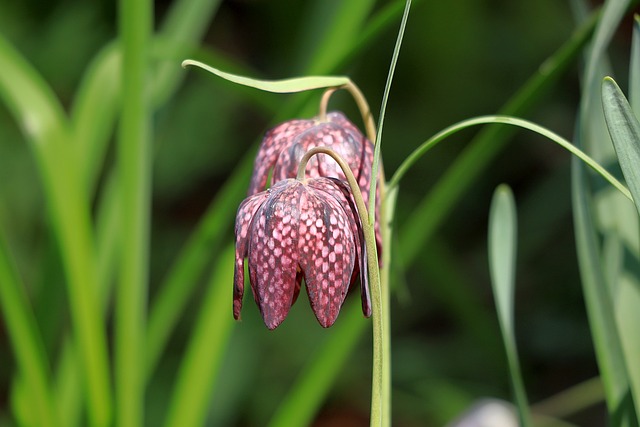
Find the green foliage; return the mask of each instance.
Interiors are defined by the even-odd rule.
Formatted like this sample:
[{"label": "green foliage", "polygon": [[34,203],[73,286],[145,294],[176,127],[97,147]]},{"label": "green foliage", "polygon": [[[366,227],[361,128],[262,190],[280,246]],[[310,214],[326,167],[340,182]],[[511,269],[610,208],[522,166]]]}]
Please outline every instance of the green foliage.
[{"label": "green foliage", "polygon": [[[638,118],[640,69],[640,24],[634,19],[629,72],[628,103],[613,79],[602,79],[627,65],[626,57],[606,55],[612,42],[619,53],[629,42],[612,35],[632,19],[626,12],[635,1],[609,0],[591,15],[579,1],[571,2],[581,22],[574,27],[565,1],[507,2],[499,7],[469,0],[436,3],[414,0],[392,91],[383,91],[396,30],[401,20],[406,1],[221,2],[217,0],[181,0],[157,3],[121,1],[116,8],[103,2],[61,2],[46,3],[0,1],[0,425],[102,426],[113,425],[256,425],[367,424],[371,386],[370,321],[361,317],[359,304],[349,298],[335,326],[325,331],[314,324],[303,295],[283,325],[271,333],[263,329],[256,308],[247,302],[243,321],[235,325],[231,316],[234,214],[245,193],[259,136],[278,121],[317,115],[320,93],[269,94],[236,86],[179,67],[187,57],[263,84],[290,75],[302,76],[297,90],[309,89],[309,76],[349,76],[311,82],[322,87],[357,82],[373,106],[387,105],[382,154],[390,181],[383,215],[395,233],[385,240],[383,262],[391,296],[383,291],[383,308],[390,317],[393,383],[393,425],[444,425],[486,395],[510,400],[510,381],[523,419],[534,425],[602,425],[602,409],[584,409],[603,400],[612,426],[637,426],[640,407],[639,341],[640,263]],[[506,187],[500,187],[490,210],[491,193],[499,182],[508,182],[518,200],[518,263],[514,237],[498,235],[515,228],[515,212]],[[331,107],[345,110],[354,122],[369,127],[350,98],[336,93]],[[541,133],[576,155],[571,157],[534,134]],[[587,61],[579,79],[574,66],[583,54]],[[487,123],[475,136],[458,130]],[[485,216],[491,211],[491,223],[488,248]],[[574,145],[559,136],[575,132]],[[491,284],[495,285],[496,309],[491,304]],[[515,133],[518,125],[536,131]]]},{"label": "green foliage", "polygon": [[520,425],[524,427],[531,425],[528,403],[517,351],[515,336],[514,307],[515,281],[515,270],[517,246],[517,217],[515,201],[511,190],[508,186],[502,185],[497,188],[492,201],[489,219],[488,243],[489,247],[489,264],[497,313],[507,357],[509,372],[520,418]]}]

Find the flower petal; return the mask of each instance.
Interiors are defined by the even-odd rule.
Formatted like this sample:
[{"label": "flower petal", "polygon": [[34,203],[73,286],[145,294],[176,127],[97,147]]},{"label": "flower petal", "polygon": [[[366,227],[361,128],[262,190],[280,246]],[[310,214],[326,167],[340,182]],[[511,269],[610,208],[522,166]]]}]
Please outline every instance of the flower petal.
[{"label": "flower petal", "polygon": [[298,231],[296,225],[300,217],[299,204],[303,187],[297,180],[286,180],[276,184],[272,187],[268,198],[260,207],[256,213],[251,232],[248,251],[250,279],[254,296],[262,314],[264,322],[269,329],[274,329],[282,322],[288,313],[296,295],[296,281],[298,261]]},{"label": "flower petal", "polygon": [[237,212],[235,228],[236,244],[233,299],[233,313],[236,320],[240,318],[240,314],[242,306],[242,300],[244,292],[244,260],[247,255],[249,236],[255,214],[257,210],[266,199],[268,194],[262,193],[244,200],[239,207]]},{"label": "flower petal", "polygon": [[325,200],[332,205],[335,202],[334,209],[343,209],[350,224],[356,247],[356,254],[358,262],[353,272],[351,280],[352,285],[359,273],[360,278],[361,294],[363,314],[367,317],[371,317],[371,301],[368,276],[367,251],[363,233],[363,228],[349,186],[343,181],[335,179],[316,179],[308,181],[308,186],[321,193],[323,192],[328,194]]},{"label": "flower petal", "polygon": [[[361,151],[361,144],[348,132],[340,126],[331,122],[319,122],[318,124],[305,130],[295,137],[289,146],[284,148],[276,162],[273,175],[273,182],[289,178],[294,178],[297,174],[297,170],[300,159],[305,152],[316,147],[327,147],[332,149],[344,159],[355,172],[360,167]],[[306,178],[333,177],[341,179],[347,179],[339,166],[329,155],[319,154],[309,160],[306,170]]]},{"label": "flower petal", "polygon": [[299,236],[298,248],[300,256],[298,262],[303,272],[311,305],[318,321],[324,327],[329,327],[334,323],[348,291],[356,257],[356,247],[349,220],[347,216],[336,200],[326,194],[321,194],[306,186],[300,200],[300,209]]},{"label": "flower petal", "polygon": [[[269,172],[276,162],[281,152],[292,145],[295,138],[302,132],[315,124],[315,120],[290,120],[279,125],[268,131],[262,141],[254,163],[254,168],[249,187],[248,194],[250,196],[266,189]],[[291,178],[295,177],[294,174]]]}]

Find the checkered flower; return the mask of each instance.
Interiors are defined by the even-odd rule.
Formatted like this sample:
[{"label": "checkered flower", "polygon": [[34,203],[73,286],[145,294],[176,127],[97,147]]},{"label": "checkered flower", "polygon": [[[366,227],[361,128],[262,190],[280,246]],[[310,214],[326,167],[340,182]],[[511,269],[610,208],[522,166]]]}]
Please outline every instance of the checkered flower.
[{"label": "checkered flower", "polygon": [[366,256],[362,228],[348,186],[340,180],[320,177],[302,180],[286,179],[277,182],[271,188],[248,197],[239,207],[236,219],[236,258],[234,280],[234,318],[239,319],[244,291],[244,264],[247,257],[249,277],[253,294],[267,328],[274,329],[284,320],[299,293],[303,278],[311,305],[317,319],[323,327],[330,327],[335,321],[349,289],[360,271],[363,311],[367,317],[372,313],[367,279]]},{"label": "checkered flower", "polygon": [[[303,120],[298,119],[285,122],[275,127],[266,133],[256,157],[254,169],[248,192],[250,196],[266,189],[269,173],[272,172],[272,185],[284,179],[295,178],[299,162],[305,152],[315,147],[326,147],[332,149],[344,159],[355,174],[366,206],[368,203],[374,153],[372,143],[359,131],[357,127],[340,112],[329,112],[324,122],[317,119]],[[330,177],[345,180],[345,175],[335,161],[325,154],[318,154],[309,161],[306,167],[306,177]],[[380,193],[381,174],[379,172],[376,199],[376,218],[380,218]],[[380,256],[382,248],[379,222],[376,221],[375,228],[378,253]]]}]

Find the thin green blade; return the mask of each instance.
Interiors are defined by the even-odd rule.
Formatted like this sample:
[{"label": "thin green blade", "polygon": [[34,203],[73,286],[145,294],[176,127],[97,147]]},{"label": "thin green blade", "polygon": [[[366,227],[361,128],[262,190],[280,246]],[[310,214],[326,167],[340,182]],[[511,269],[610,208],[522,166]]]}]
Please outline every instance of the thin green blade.
[{"label": "thin green blade", "polygon": [[635,15],[634,20],[631,53],[629,76],[629,100],[632,108],[636,113],[640,111],[640,15]]},{"label": "thin green blade", "polygon": [[612,78],[608,77],[603,80],[602,91],[602,99],[607,126],[615,147],[619,162],[638,211],[640,214],[640,124],[621,90]]},{"label": "thin green blade", "polygon": [[302,77],[279,80],[260,80],[228,73],[195,60],[186,60],[182,62],[182,67],[193,66],[201,68],[219,77],[231,82],[269,92],[278,93],[293,93],[316,89],[342,86],[350,82],[349,77],[336,76],[314,76]]},{"label": "thin green blade", "polygon": [[524,427],[530,426],[530,417],[526,394],[519,364],[515,338],[514,315],[515,266],[516,254],[517,230],[516,208],[513,195],[509,187],[505,185],[501,185],[495,190],[491,206],[489,221],[489,258],[491,279],[499,322],[507,356],[511,382],[520,418],[520,424]]},{"label": "thin green blade", "polygon": [[24,291],[24,287],[18,276],[5,243],[4,234],[0,229],[0,319],[4,320],[16,360],[18,366],[24,378],[23,385],[30,398],[31,409],[29,413],[30,421],[39,425],[53,427],[60,425],[52,393],[51,380],[47,357],[35,316],[30,306]]},{"label": "thin green blade", "polygon": [[[607,127],[611,136],[621,168],[633,197],[636,209],[640,215],[640,124],[622,92],[613,79],[608,77],[604,79],[602,86],[602,100]],[[638,310],[640,303],[640,284],[637,275],[630,271],[625,271],[617,276],[616,284],[618,290],[615,301],[617,318],[623,352],[626,359],[630,386],[634,399],[636,415],[640,413],[640,365],[636,362],[640,356],[640,337],[637,332],[637,327],[640,317]]]}]

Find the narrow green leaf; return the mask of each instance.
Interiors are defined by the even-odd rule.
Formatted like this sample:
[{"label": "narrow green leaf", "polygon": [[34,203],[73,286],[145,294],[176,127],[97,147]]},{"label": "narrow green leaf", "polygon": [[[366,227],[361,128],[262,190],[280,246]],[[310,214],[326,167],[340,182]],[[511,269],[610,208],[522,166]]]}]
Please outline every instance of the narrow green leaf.
[{"label": "narrow green leaf", "polygon": [[517,239],[517,222],[515,201],[509,186],[501,185],[495,190],[491,206],[489,221],[489,258],[491,281],[501,330],[509,367],[511,382],[520,418],[520,425],[524,427],[531,425],[529,409],[518,357],[515,337],[514,314],[515,268]]},{"label": "narrow green leaf", "polygon": [[632,42],[629,75],[629,100],[633,110],[636,114],[636,116],[640,115],[640,15],[634,15]]},{"label": "narrow green leaf", "polygon": [[[584,87],[589,88],[603,77],[596,74],[602,63],[601,60],[606,53],[606,49],[622,18],[629,6],[630,0],[609,0],[604,3],[602,16],[596,27],[592,44],[587,59],[585,74]],[[594,100],[595,93],[587,90],[582,96],[580,110],[581,117],[586,118],[590,105]],[[582,123],[584,127],[587,123]]]},{"label": "narrow green leaf", "polygon": [[506,185],[501,185],[495,189],[492,201],[489,219],[489,247],[490,271],[499,319],[502,324],[506,335],[511,336],[514,332],[514,321],[513,314],[515,279],[515,266],[517,243],[517,221],[515,201],[511,189]]},{"label": "narrow green leaf", "polygon": [[152,45],[153,51],[158,53],[153,56],[160,59],[154,70],[153,89],[153,105],[163,105],[171,96],[175,92],[185,75],[180,68],[176,66],[180,59],[190,55],[195,49],[207,30],[220,5],[221,0],[179,0],[171,3],[171,8],[154,39]]},{"label": "narrow green leaf", "polygon": [[121,225],[120,241],[121,245],[118,282],[115,304],[115,326],[114,377],[117,407],[115,424],[122,427],[134,427],[144,425],[145,376],[144,378],[146,318],[148,294],[151,208],[151,169],[153,154],[151,141],[152,127],[151,119],[152,109],[147,90],[147,83],[151,77],[150,49],[153,26],[153,0],[132,1],[120,0],[118,20],[120,41],[122,46],[122,91],[123,95],[119,121],[117,154],[118,168],[118,188],[121,196],[119,202]]},{"label": "narrow green leaf", "polygon": [[29,139],[42,145],[47,144],[53,135],[58,139],[65,139],[68,134],[68,124],[62,107],[52,90],[18,52],[0,34],[0,60],[2,64],[2,73],[0,73],[0,95],[13,112],[18,124]]},{"label": "narrow green leaf", "polygon": [[[407,264],[413,263],[417,257],[419,252],[458,201],[476,181],[479,175],[487,168],[491,161],[503,148],[513,133],[509,128],[491,126],[484,129],[475,136],[461,154],[415,209],[399,231],[399,238],[403,258]],[[599,16],[599,12],[594,12],[587,21],[582,24],[562,46],[539,67],[535,73],[508,101],[500,110],[500,114],[518,116],[522,116],[532,109],[540,100],[543,95],[576,58],[591,35]]]},{"label": "narrow green leaf", "polygon": [[563,390],[555,395],[538,402],[532,406],[532,412],[537,415],[542,414],[558,418],[565,418],[581,412],[587,408],[596,404],[601,403],[604,399],[604,392],[602,382],[600,377],[594,377]]},{"label": "narrow green leaf", "polygon": [[146,341],[147,351],[146,369],[148,378],[153,373],[164,350],[170,335],[187,303],[190,296],[198,284],[203,271],[211,262],[212,254],[219,250],[222,236],[232,222],[235,214],[235,208],[240,202],[245,191],[254,160],[247,156],[236,169],[212,202],[165,278],[155,299],[150,309]]},{"label": "narrow green leaf", "polygon": [[[629,243],[631,247],[637,247],[637,233],[629,232],[637,228],[637,217],[627,221],[630,205],[625,203],[617,196],[601,190],[596,192],[588,187],[582,166],[574,162],[572,178],[577,249],[584,292],[597,359],[604,385],[608,409],[612,425],[637,425],[637,415],[632,402],[628,372],[628,364],[636,361],[625,361],[623,345],[624,340],[616,314],[618,310],[619,273],[604,271],[611,262],[610,253],[604,252],[600,246],[600,239],[609,240],[616,235],[629,240],[629,234],[636,234]],[[615,157],[598,100],[602,92],[601,81],[607,73],[607,48],[630,4],[630,0],[609,0],[604,3],[602,17],[596,29],[593,42],[588,52],[583,79],[583,92],[580,105],[578,121],[579,125],[575,143],[603,164],[613,164]]]},{"label": "narrow green leaf", "polygon": [[616,325],[611,295],[601,264],[601,254],[591,205],[592,201],[587,188],[587,180],[584,165],[576,159],[572,161],[572,199],[577,252],[585,299],[595,351],[604,388],[608,408],[612,421],[612,425],[623,426],[635,426],[633,408],[626,402],[629,391],[628,376],[619,334]]},{"label": "narrow green leaf", "polygon": [[0,232],[0,312],[3,316],[19,369],[24,379],[24,392],[30,396],[32,421],[44,427],[54,427],[60,425],[57,411],[54,404],[48,362],[45,349],[38,330],[37,323],[12,262],[5,244],[3,233]]},{"label": "narrow green leaf", "polygon": [[422,144],[410,154],[400,166],[394,174],[389,183],[389,187],[393,188],[398,185],[405,173],[427,152],[448,137],[466,128],[477,125],[486,124],[495,124],[499,123],[511,125],[530,130],[543,136],[556,143],[577,157],[599,174],[612,185],[622,194],[630,200],[632,200],[631,194],[627,188],[600,165],[582,151],[565,139],[545,128],[529,121],[512,117],[504,116],[483,116],[462,121],[446,128],[438,133]]},{"label": "narrow green leaf", "polygon": [[[619,162],[628,185],[633,195],[637,212],[640,216],[640,124],[622,92],[613,79],[607,77],[602,84],[602,100],[607,127],[611,136]],[[616,277],[617,292],[615,296],[616,313],[622,346],[626,358],[629,377],[629,384],[633,394],[636,407],[636,414],[640,414],[640,367],[636,362],[640,356],[640,342],[636,328],[639,320],[637,303],[640,303],[640,279],[630,271],[624,271]]]},{"label": "narrow green leaf", "polygon": [[[394,48],[382,99],[378,125],[377,134],[374,143],[374,156],[372,170],[372,176],[377,177],[378,173],[381,151],[381,141],[384,124],[385,112],[398,58],[411,6],[411,0],[407,0],[405,6],[395,46]],[[369,212],[369,223],[375,223],[375,200],[377,181],[375,178],[371,184],[370,188],[368,212]]]},{"label": "narrow green leaf", "polygon": [[305,74],[312,74],[325,73],[336,66],[342,58],[346,56],[352,48],[351,43],[345,43],[346,40],[351,41],[355,39],[362,29],[363,24],[376,3],[374,0],[353,0],[349,1],[335,0],[316,0],[308,12],[301,28],[299,48],[297,55],[299,59],[300,68],[305,70]]},{"label": "narrow green leaf", "polygon": [[228,81],[245,86],[251,87],[268,92],[281,93],[293,93],[306,91],[316,89],[342,86],[350,82],[349,77],[315,76],[302,77],[280,80],[260,80],[228,73],[194,60],[186,60],[182,62],[182,67],[195,66],[203,69]]},{"label": "narrow green leaf", "polygon": [[602,85],[602,99],[607,126],[614,144],[620,165],[630,190],[633,196],[637,211],[640,215],[640,124],[621,90],[612,78],[606,77]]},{"label": "narrow green leaf", "polygon": [[62,258],[67,276],[68,295],[84,380],[86,384],[89,418],[91,425],[108,425],[111,420],[111,400],[107,357],[105,329],[98,307],[95,282],[95,263],[89,201],[83,194],[78,163],[73,155],[71,142],[72,138],[70,128],[60,105],[50,89],[34,69],[5,39],[0,36],[0,61],[3,65],[3,71],[0,75],[0,95],[5,101],[23,129],[37,163],[54,229],[59,240]]},{"label": "narrow green leaf", "polygon": [[74,144],[80,170],[81,180],[88,198],[93,194],[103,163],[109,140],[112,135],[121,93],[121,53],[118,44],[112,43],[99,52],[86,71],[75,98],[71,112],[71,119],[74,135]]},{"label": "narrow green leaf", "polygon": [[166,427],[198,426],[203,425],[210,404],[209,397],[221,363],[233,325],[233,318],[228,310],[229,303],[232,299],[232,287],[228,285],[233,282],[233,271],[235,252],[234,245],[228,245],[219,256],[208,283],[208,289],[199,311],[199,315],[190,338],[187,350],[179,370],[165,423]]},{"label": "narrow green leaf", "polygon": [[637,328],[640,323],[640,280],[637,276],[625,271],[618,278],[617,286],[618,290],[615,303],[616,309],[615,315],[620,333],[622,348],[627,362],[627,366],[630,388],[632,392],[636,415],[640,413],[640,362],[640,335]]},{"label": "narrow green leaf", "polygon": [[332,328],[332,334],[328,336],[326,341],[305,367],[301,369],[303,373],[289,391],[286,398],[280,405],[268,424],[269,427],[307,426],[312,424],[313,418],[321,404],[324,397],[329,391],[332,384],[344,367],[351,353],[356,347],[358,340],[354,338],[367,329],[368,323],[362,316],[360,304],[352,300],[343,307],[340,317],[340,322]]}]

